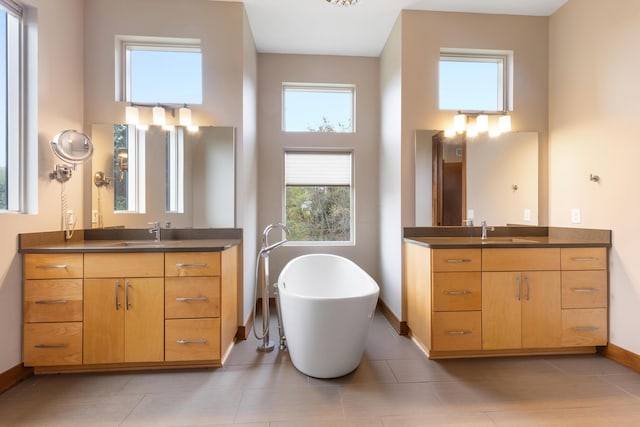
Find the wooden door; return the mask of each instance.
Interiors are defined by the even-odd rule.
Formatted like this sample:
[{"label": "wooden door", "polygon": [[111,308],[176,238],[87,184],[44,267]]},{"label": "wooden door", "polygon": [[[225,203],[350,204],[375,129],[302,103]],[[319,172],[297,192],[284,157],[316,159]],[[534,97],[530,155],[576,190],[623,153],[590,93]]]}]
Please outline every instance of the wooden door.
[{"label": "wooden door", "polygon": [[83,348],[83,364],[114,363],[124,362],[124,328],[125,324],[124,311],[124,281],[120,279],[113,279],[85,279],[84,288],[84,306],[83,313],[84,317]]},{"label": "wooden door", "polygon": [[561,282],[561,275],[559,271],[538,271],[534,272],[522,272],[522,348],[556,348],[561,346],[562,342]]},{"label": "wooden door", "polygon": [[124,316],[125,320],[124,339],[124,358],[126,362],[151,362],[164,360],[164,278],[136,278],[125,280]]},{"label": "wooden door", "polygon": [[482,277],[482,347],[486,350],[508,349],[521,348],[522,339],[521,332],[522,307],[521,298],[521,272],[483,272]]}]

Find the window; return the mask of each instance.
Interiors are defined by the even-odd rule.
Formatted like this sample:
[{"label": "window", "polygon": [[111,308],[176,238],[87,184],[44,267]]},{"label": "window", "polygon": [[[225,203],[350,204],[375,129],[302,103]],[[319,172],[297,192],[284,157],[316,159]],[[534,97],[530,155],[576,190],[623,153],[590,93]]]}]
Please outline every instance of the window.
[{"label": "window", "polygon": [[0,0],[0,210],[21,211],[21,168],[23,164],[21,160],[20,153],[23,142],[21,119],[22,69],[21,65],[22,57],[22,9],[12,1],[6,0]]},{"label": "window", "polygon": [[300,84],[284,83],[283,88],[283,118],[282,129],[286,132],[339,132],[350,133],[355,132],[354,115],[355,85],[334,85]]},{"label": "window", "polygon": [[353,226],[352,152],[318,152],[290,151],[285,153],[285,223],[290,230],[289,241],[312,242],[353,243]]},{"label": "window", "polygon": [[171,130],[166,132],[166,165],[165,169],[166,173],[166,206],[165,208],[167,212],[184,213],[184,127],[175,127]]},{"label": "window", "polygon": [[114,188],[114,212],[128,212],[145,213],[145,170],[144,166],[146,131],[136,129],[136,125],[114,125],[114,153],[113,157],[114,163],[113,168],[115,177]]},{"label": "window", "polygon": [[119,73],[120,83],[117,87],[121,93],[116,94],[117,100],[139,104],[202,104],[202,55],[199,40],[191,39],[168,39],[147,37],[141,38],[131,38],[119,37],[117,41],[117,63],[121,68]]},{"label": "window", "polygon": [[443,50],[440,55],[439,74],[439,109],[444,110],[495,112],[511,110],[512,52],[502,51],[472,50]]}]

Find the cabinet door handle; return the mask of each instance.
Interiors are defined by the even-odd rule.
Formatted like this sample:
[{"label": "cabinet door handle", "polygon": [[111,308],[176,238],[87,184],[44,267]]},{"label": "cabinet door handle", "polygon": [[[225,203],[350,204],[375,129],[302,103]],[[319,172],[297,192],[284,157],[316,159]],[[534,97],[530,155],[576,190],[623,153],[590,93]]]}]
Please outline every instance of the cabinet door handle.
[{"label": "cabinet door handle", "polygon": [[517,288],[517,292],[516,296],[518,301],[522,300],[521,299],[522,288],[521,283],[521,276],[519,273],[516,277]]},{"label": "cabinet door handle", "polygon": [[472,292],[468,290],[463,290],[465,291],[446,291],[445,294],[448,295],[468,295],[472,294]]},{"label": "cabinet door handle", "polygon": [[208,301],[208,298],[206,297],[180,297],[176,298],[176,301],[186,302],[193,301]]},{"label": "cabinet door handle", "polygon": [[190,340],[180,339],[175,342],[182,345],[187,344],[203,344],[207,343],[207,340],[203,338],[203,339],[194,340]]},{"label": "cabinet door handle", "polygon": [[57,265],[37,265],[36,268],[41,269],[64,269],[68,268],[68,264],[59,264]]},{"label": "cabinet door handle", "polygon": [[120,306],[121,306],[119,302],[119,291],[120,283],[119,281],[115,281],[115,307],[116,311],[119,310]]},{"label": "cabinet door handle", "polygon": [[126,310],[129,310],[131,306],[129,299],[129,289],[133,287],[132,286],[130,282],[126,282],[125,291],[125,302]]},{"label": "cabinet door handle", "polygon": [[472,331],[468,330],[459,330],[455,331],[446,331],[446,334],[449,335],[463,335],[472,334]]},{"label": "cabinet door handle", "polygon": [[595,293],[599,292],[599,289],[595,288],[572,288],[571,290],[576,293]]},{"label": "cabinet door handle", "polygon": [[53,305],[54,304],[67,304],[68,302],[68,300],[38,300],[34,302],[36,303],[35,304],[49,305],[49,304]]},{"label": "cabinet door handle", "polygon": [[449,263],[469,263],[473,261],[470,259],[447,259],[446,262]]},{"label": "cabinet door handle", "polygon": [[57,349],[66,348],[69,346],[66,344],[38,344],[33,347],[40,349]]},{"label": "cabinet door handle", "polygon": [[571,258],[573,261],[582,262],[597,261],[600,259],[597,257],[573,257]]},{"label": "cabinet door handle", "polygon": [[205,267],[208,265],[205,263],[176,263],[176,267],[178,268],[191,267]]},{"label": "cabinet door handle", "polygon": [[577,326],[579,327],[574,327],[575,332],[576,331],[585,332],[592,331],[596,331],[600,329],[599,327],[593,326],[581,326],[583,327]]},{"label": "cabinet door handle", "polygon": [[528,302],[530,299],[530,284],[528,274],[525,274],[526,289],[525,294],[525,298]]}]

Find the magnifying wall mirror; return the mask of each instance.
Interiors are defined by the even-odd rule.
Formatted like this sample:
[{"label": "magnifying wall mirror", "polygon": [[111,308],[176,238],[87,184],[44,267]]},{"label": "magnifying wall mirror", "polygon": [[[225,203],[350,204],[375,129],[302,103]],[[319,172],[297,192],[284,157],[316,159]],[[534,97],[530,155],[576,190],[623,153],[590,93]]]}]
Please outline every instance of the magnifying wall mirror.
[{"label": "magnifying wall mirror", "polygon": [[50,178],[58,180],[60,182],[65,182],[69,180],[72,174],[72,169],[75,169],[75,165],[84,162],[92,157],[94,148],[91,139],[83,133],[75,130],[65,130],[56,134],[50,142],[51,149],[55,156],[67,164],[63,165],[56,165],[54,171],[50,174]]}]

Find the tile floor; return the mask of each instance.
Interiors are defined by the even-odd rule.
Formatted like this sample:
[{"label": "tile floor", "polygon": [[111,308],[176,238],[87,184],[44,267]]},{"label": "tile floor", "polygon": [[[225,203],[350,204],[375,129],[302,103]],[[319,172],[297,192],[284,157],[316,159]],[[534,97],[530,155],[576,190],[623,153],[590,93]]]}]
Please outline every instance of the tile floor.
[{"label": "tile floor", "polygon": [[[257,353],[255,339],[237,343],[223,369],[172,371],[145,373],[53,375],[33,377],[0,395],[0,426],[196,426],[311,427],[514,426],[640,426],[640,375],[607,359],[597,356],[528,357],[438,361],[429,361],[408,338],[397,335],[382,315],[376,314],[369,335],[365,354],[361,366],[353,373],[340,379],[318,380],[301,374],[292,366],[286,353]],[[277,336],[277,328],[273,327],[271,336]]]}]

